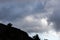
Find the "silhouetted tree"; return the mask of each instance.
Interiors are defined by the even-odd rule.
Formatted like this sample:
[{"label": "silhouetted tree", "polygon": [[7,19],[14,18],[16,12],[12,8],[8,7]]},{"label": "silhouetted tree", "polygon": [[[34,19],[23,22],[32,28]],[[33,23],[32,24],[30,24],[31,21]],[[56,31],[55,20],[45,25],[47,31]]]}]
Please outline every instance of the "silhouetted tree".
[{"label": "silhouetted tree", "polygon": [[12,27],[12,24],[10,23],[7,24],[8,27]]},{"label": "silhouetted tree", "polygon": [[38,34],[37,34],[32,38],[35,40],[40,40],[38,36]]}]

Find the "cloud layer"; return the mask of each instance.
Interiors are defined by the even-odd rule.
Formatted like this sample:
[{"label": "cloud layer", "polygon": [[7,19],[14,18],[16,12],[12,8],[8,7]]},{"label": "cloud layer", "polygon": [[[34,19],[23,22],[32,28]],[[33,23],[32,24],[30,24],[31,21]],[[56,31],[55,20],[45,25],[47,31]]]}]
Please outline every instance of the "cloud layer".
[{"label": "cloud layer", "polygon": [[59,28],[60,25],[60,21],[59,23],[60,17],[59,19],[60,15],[60,11],[59,6],[60,8],[59,4],[59,0],[24,0],[26,1],[22,0],[11,0],[13,1],[5,0],[6,1],[2,0],[4,1],[0,0],[1,4],[0,5],[0,21],[5,23],[9,23],[9,22],[13,23],[13,25],[20,29],[24,30],[28,32],[43,32],[48,31],[54,29],[57,31],[60,31],[60,26]]}]

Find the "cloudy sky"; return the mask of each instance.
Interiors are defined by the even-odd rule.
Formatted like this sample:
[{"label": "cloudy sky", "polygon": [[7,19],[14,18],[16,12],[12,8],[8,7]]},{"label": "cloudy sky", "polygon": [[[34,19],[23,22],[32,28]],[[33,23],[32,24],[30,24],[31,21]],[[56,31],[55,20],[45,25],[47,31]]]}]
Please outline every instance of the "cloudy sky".
[{"label": "cloudy sky", "polygon": [[14,27],[18,28],[27,32],[30,36],[35,36],[33,35],[38,34],[41,39],[44,40],[42,39],[55,40],[60,40],[60,0],[0,0],[0,23],[5,23],[6,24],[10,22],[11,23],[12,23]]}]

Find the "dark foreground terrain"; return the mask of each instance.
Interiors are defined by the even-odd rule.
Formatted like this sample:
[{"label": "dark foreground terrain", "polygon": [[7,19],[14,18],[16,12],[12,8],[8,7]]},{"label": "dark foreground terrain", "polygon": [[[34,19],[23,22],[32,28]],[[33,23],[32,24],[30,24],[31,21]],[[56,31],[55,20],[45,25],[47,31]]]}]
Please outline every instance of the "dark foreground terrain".
[{"label": "dark foreground terrain", "polygon": [[10,23],[6,25],[1,23],[0,24],[0,40],[40,40],[38,36],[39,35],[34,36],[33,38],[29,37],[27,33],[19,29],[12,27],[12,24]]}]

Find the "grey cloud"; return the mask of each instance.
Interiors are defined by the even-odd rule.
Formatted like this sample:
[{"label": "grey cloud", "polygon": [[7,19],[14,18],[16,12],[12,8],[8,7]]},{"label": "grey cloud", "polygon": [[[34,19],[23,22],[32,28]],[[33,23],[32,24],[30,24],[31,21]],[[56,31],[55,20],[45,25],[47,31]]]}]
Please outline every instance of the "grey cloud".
[{"label": "grey cloud", "polygon": [[[31,21],[31,23],[25,22],[24,18],[27,16],[31,15],[34,16],[35,14],[39,14],[39,16],[42,12],[43,13],[47,11],[44,9],[46,5],[46,2],[43,3],[38,1],[36,4],[33,0],[33,2],[22,3],[18,3],[12,2],[14,3],[8,3],[1,5],[0,6],[1,6],[0,9],[1,7],[0,14],[0,21],[9,22],[9,21],[13,23],[15,25],[16,25],[17,28],[20,28],[27,31],[28,32],[42,32],[47,30],[45,29],[40,28],[42,27],[39,23],[35,22],[32,23]],[[36,29],[37,26],[39,29]]]},{"label": "grey cloud", "polygon": [[[1,8],[0,12],[1,16],[0,14],[0,20],[8,20],[6,21],[16,20],[14,19],[21,17],[19,18],[23,17],[22,18],[28,15],[32,15],[37,13],[44,12],[44,9],[45,5],[43,5],[43,4],[38,2],[38,3],[35,4],[34,1],[32,4],[30,3],[27,4],[27,3],[22,4],[24,3],[20,4],[18,3],[12,4],[14,3],[11,4],[7,3],[9,4],[5,4],[5,6],[0,5],[2,6],[0,8]],[[31,6],[32,9],[30,9]],[[3,5],[4,5],[4,4],[3,3]]]},{"label": "grey cloud", "polygon": [[[24,20],[18,20],[17,22],[13,22],[14,25],[17,26],[17,28],[19,28],[27,32],[31,33],[30,32],[41,32],[42,33],[42,32],[48,31],[48,28],[44,28],[42,27],[41,23],[35,21],[34,22],[28,22],[25,19]],[[18,26],[17,26],[18,25]]]},{"label": "grey cloud", "polygon": [[51,16],[50,17],[50,22],[53,22],[54,23],[54,27],[53,27],[58,33],[60,30],[60,7],[59,9],[55,9],[55,10]]}]

